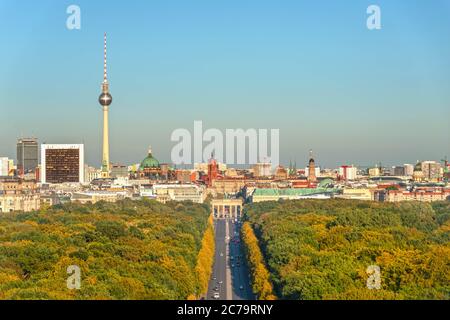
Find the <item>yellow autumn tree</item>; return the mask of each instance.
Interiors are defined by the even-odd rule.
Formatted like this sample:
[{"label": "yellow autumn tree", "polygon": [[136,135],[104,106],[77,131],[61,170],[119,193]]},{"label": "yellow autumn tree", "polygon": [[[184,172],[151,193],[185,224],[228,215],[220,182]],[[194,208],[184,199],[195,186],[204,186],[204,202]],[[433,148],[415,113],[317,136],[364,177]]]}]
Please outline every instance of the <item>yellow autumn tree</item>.
[{"label": "yellow autumn tree", "polygon": [[[198,254],[196,267],[195,269],[198,281],[199,292],[195,293],[199,296],[207,293],[208,287],[208,283],[211,276],[214,259],[214,255],[215,247],[213,221],[211,216],[208,221],[208,226],[203,236],[201,248]],[[188,298],[191,300],[195,295],[191,294]]]},{"label": "yellow autumn tree", "polygon": [[245,222],[242,227],[241,233],[246,255],[251,273],[253,291],[259,300],[272,300],[277,299],[273,293],[273,286],[270,280],[270,274],[265,265],[263,257],[259,245],[258,241],[250,224],[251,223]]}]

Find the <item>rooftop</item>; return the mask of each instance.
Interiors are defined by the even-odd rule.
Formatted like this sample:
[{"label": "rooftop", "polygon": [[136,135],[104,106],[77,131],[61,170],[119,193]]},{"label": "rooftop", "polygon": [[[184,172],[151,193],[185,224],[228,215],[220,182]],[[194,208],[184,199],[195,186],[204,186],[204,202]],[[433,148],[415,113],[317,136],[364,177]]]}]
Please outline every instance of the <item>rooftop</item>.
[{"label": "rooftop", "polygon": [[253,196],[303,196],[316,194],[329,193],[333,193],[337,191],[337,189],[323,188],[312,188],[290,189],[261,189],[259,188],[254,190]]}]

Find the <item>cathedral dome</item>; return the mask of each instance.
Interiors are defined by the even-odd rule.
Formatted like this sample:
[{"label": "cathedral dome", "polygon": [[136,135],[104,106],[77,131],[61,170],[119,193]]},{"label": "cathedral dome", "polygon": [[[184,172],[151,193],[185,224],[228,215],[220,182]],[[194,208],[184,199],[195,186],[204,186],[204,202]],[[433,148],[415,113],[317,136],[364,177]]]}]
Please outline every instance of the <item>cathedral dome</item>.
[{"label": "cathedral dome", "polygon": [[141,162],[140,169],[142,170],[148,168],[146,169],[160,168],[160,164],[158,160],[157,159],[153,157],[151,149],[149,149],[148,156]]}]

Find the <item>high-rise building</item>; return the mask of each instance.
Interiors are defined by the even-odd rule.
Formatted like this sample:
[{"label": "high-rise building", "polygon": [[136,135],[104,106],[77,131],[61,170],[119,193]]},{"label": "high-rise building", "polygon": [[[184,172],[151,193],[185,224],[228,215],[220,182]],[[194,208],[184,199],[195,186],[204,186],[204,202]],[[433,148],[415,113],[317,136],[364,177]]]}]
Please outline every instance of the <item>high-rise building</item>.
[{"label": "high-rise building", "polygon": [[355,180],[357,177],[357,168],[353,166],[344,165],[339,168],[339,175],[341,179],[346,180]]},{"label": "high-rise building", "polygon": [[422,166],[422,164],[419,160],[414,167],[413,174],[412,176],[414,181],[418,182],[422,182],[424,180],[424,176]]},{"label": "high-rise building", "polygon": [[404,164],[405,172],[405,176],[412,176],[414,171],[414,165],[410,164]]},{"label": "high-rise building", "polygon": [[9,176],[9,159],[6,157],[0,157],[0,176]]},{"label": "high-rise building", "polygon": [[425,180],[430,181],[438,181],[442,179],[443,173],[441,169],[441,165],[439,162],[433,161],[423,161],[422,164],[422,169],[424,177]]},{"label": "high-rise building", "polygon": [[405,176],[405,167],[403,166],[392,166],[390,174],[392,176]]},{"label": "high-rise building", "polygon": [[41,171],[40,175],[42,183],[51,183],[55,184],[62,183],[84,183],[84,144],[41,144]]},{"label": "high-rise building", "polygon": [[19,171],[19,175],[22,175],[28,172],[34,171],[38,166],[39,158],[38,159],[39,154],[39,150],[38,143],[37,139],[33,138],[19,138],[17,144],[17,170]]},{"label": "high-rise building", "polygon": [[102,165],[102,178],[108,178],[110,174],[109,144],[109,127],[108,118],[109,106],[112,102],[112,97],[109,91],[109,84],[107,76],[107,43],[106,32],[104,35],[104,70],[102,88],[102,92],[99,97],[99,102],[103,109],[103,142]]}]

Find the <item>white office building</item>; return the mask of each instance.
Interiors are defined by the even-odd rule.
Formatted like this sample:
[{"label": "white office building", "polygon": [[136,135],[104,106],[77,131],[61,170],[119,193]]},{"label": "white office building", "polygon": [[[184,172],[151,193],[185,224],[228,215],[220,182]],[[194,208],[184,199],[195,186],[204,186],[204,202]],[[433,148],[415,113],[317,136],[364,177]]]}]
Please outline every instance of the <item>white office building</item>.
[{"label": "white office building", "polygon": [[405,176],[412,176],[414,171],[414,165],[410,164],[404,164],[405,172]]},{"label": "white office building", "polygon": [[9,174],[9,164],[10,162],[8,158],[6,157],[0,157],[0,176],[8,176]]}]

